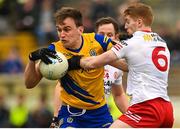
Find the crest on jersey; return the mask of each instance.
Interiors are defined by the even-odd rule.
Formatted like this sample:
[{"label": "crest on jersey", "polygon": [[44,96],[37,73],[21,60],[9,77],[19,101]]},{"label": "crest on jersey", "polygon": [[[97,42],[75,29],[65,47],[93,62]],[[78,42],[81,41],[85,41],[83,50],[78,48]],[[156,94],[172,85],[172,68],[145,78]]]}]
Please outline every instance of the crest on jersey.
[{"label": "crest on jersey", "polygon": [[68,123],[72,123],[73,122],[73,118],[72,117],[68,117],[67,120]]},{"label": "crest on jersey", "polygon": [[97,54],[95,50],[93,49],[92,48],[89,52],[90,55],[92,56],[96,56]]}]

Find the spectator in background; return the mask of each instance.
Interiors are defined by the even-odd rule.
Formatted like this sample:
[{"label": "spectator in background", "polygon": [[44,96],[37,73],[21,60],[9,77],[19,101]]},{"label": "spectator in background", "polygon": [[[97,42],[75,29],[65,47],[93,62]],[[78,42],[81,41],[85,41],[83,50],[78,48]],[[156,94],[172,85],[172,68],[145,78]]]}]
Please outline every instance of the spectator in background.
[{"label": "spectator in background", "polygon": [[10,113],[10,122],[11,126],[9,127],[14,128],[26,128],[28,123],[28,120],[29,112],[26,106],[25,105],[25,95],[24,95],[20,93],[19,95],[18,93],[17,100],[17,105],[16,105],[12,107],[11,106]]},{"label": "spectator in background", "polygon": [[35,31],[36,37],[37,35],[38,44],[39,46],[46,45],[51,42],[57,40],[58,40],[58,38],[56,30],[55,24],[53,20],[54,8],[54,1],[52,0],[42,0],[40,7],[38,19],[38,23],[37,27]]},{"label": "spectator in background", "polygon": [[14,1],[9,2],[11,1],[9,0],[1,0],[0,3],[0,34],[5,34],[11,31],[10,23],[9,22],[9,18],[12,18],[10,17],[9,17],[11,12],[10,7],[13,2],[14,4]]},{"label": "spectator in background", "polygon": [[174,50],[179,51],[180,53],[180,21],[179,19],[176,23],[176,27],[174,28],[176,28],[175,32],[174,43]]},{"label": "spectator in background", "polygon": [[161,23],[159,24],[158,24],[154,30],[158,32],[156,33],[160,33],[158,34],[166,41],[169,51],[172,52],[174,48],[174,45],[172,33],[171,34],[170,28],[167,24]]},{"label": "spectator in background", "polygon": [[90,14],[92,10],[90,7],[90,6],[92,2],[90,1],[82,1],[78,6],[78,7],[80,11],[81,12],[82,12],[83,17],[84,31],[85,33],[94,32],[93,24],[91,19],[90,18]]},{"label": "spectator in background", "polygon": [[39,3],[36,2],[36,0],[25,0],[27,1],[23,1],[25,2],[21,4],[18,3],[16,9],[17,7],[16,18],[16,29],[19,31],[26,31],[31,32],[33,33],[35,28],[37,24],[38,14]]},{"label": "spectator in background", "polygon": [[23,71],[23,64],[20,58],[20,56],[17,48],[16,47],[12,47],[10,50],[6,60],[3,62],[2,61],[3,71],[5,73],[13,74],[18,73],[22,73]]},{"label": "spectator in background", "polygon": [[3,93],[1,91],[0,94],[0,128],[5,128],[9,127],[9,110],[6,106],[4,101],[4,97],[5,97]]},{"label": "spectator in background", "polygon": [[31,119],[29,123],[30,123],[29,127],[44,128],[48,128],[51,122],[52,114],[48,108],[47,101],[47,95],[43,93],[44,94],[41,94],[38,104],[38,107],[32,112],[30,117]]},{"label": "spectator in background", "polygon": [[[1,60],[0,59],[0,73],[4,72],[3,71],[3,64]],[[1,56],[0,58],[1,59]]]},{"label": "spectator in background", "polygon": [[179,19],[176,23],[176,27],[174,28],[176,28],[174,37],[173,38],[173,43],[172,41],[173,45],[173,51],[171,52],[172,62],[174,63],[178,63],[179,65],[180,61],[180,21]]},{"label": "spectator in background", "polygon": [[92,3],[91,12],[91,19],[93,23],[97,20],[102,17],[110,16],[114,18],[116,17],[115,11],[110,2],[107,1],[109,0],[94,0],[94,3]]},{"label": "spectator in background", "polygon": [[127,0],[122,3],[123,4],[118,5],[116,12],[117,12],[117,20],[119,24],[121,32],[120,31],[121,39],[121,40],[125,40],[122,38],[126,35],[127,37],[127,33],[124,26],[125,22],[123,16],[123,14],[125,10],[128,6],[128,5],[139,2],[139,0]]}]

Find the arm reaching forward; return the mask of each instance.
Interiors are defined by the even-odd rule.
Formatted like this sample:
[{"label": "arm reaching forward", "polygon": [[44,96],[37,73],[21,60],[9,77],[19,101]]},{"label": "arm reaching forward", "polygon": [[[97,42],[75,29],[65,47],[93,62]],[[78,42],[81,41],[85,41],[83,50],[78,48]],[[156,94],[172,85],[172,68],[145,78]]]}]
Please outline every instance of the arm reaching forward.
[{"label": "arm reaching forward", "polygon": [[[118,59],[114,52],[111,50],[108,51],[100,55],[91,57],[83,58],[80,60],[80,64],[82,68],[87,69],[92,69],[101,67],[112,62],[117,60]],[[117,68],[121,69],[120,67]]]}]

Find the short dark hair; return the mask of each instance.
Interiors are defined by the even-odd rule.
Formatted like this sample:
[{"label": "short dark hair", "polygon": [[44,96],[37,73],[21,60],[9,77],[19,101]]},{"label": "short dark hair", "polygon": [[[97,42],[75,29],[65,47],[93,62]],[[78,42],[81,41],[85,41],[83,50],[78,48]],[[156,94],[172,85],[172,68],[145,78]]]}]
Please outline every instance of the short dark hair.
[{"label": "short dark hair", "polygon": [[134,4],[128,6],[128,7],[124,12],[124,16],[128,15],[133,18],[142,18],[145,25],[150,26],[151,26],[153,22],[153,18],[154,18],[153,16],[152,9],[151,7],[145,4],[141,3],[136,3]]},{"label": "short dark hair", "polygon": [[111,17],[103,17],[99,19],[98,19],[95,24],[95,31],[97,32],[99,26],[106,24],[111,24],[109,23],[113,24],[115,32],[115,34],[118,34],[119,32],[119,26],[115,19]]},{"label": "short dark hair", "polygon": [[56,12],[54,16],[55,16],[56,23],[62,23],[65,19],[69,17],[73,19],[74,19],[76,26],[83,26],[82,15],[80,11],[74,8],[70,7],[63,7],[58,10]]}]

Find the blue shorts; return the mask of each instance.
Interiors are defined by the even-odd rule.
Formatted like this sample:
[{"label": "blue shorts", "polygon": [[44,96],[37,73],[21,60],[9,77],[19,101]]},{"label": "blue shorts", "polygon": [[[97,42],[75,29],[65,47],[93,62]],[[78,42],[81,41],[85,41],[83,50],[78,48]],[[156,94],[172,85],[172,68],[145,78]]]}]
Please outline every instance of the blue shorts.
[{"label": "blue shorts", "polygon": [[107,128],[111,125],[113,121],[112,116],[111,116],[109,111],[107,105],[105,105],[97,109],[89,110],[85,110],[72,107],[63,105],[59,113],[58,117],[60,125],[60,128],[72,127],[77,128]]}]

